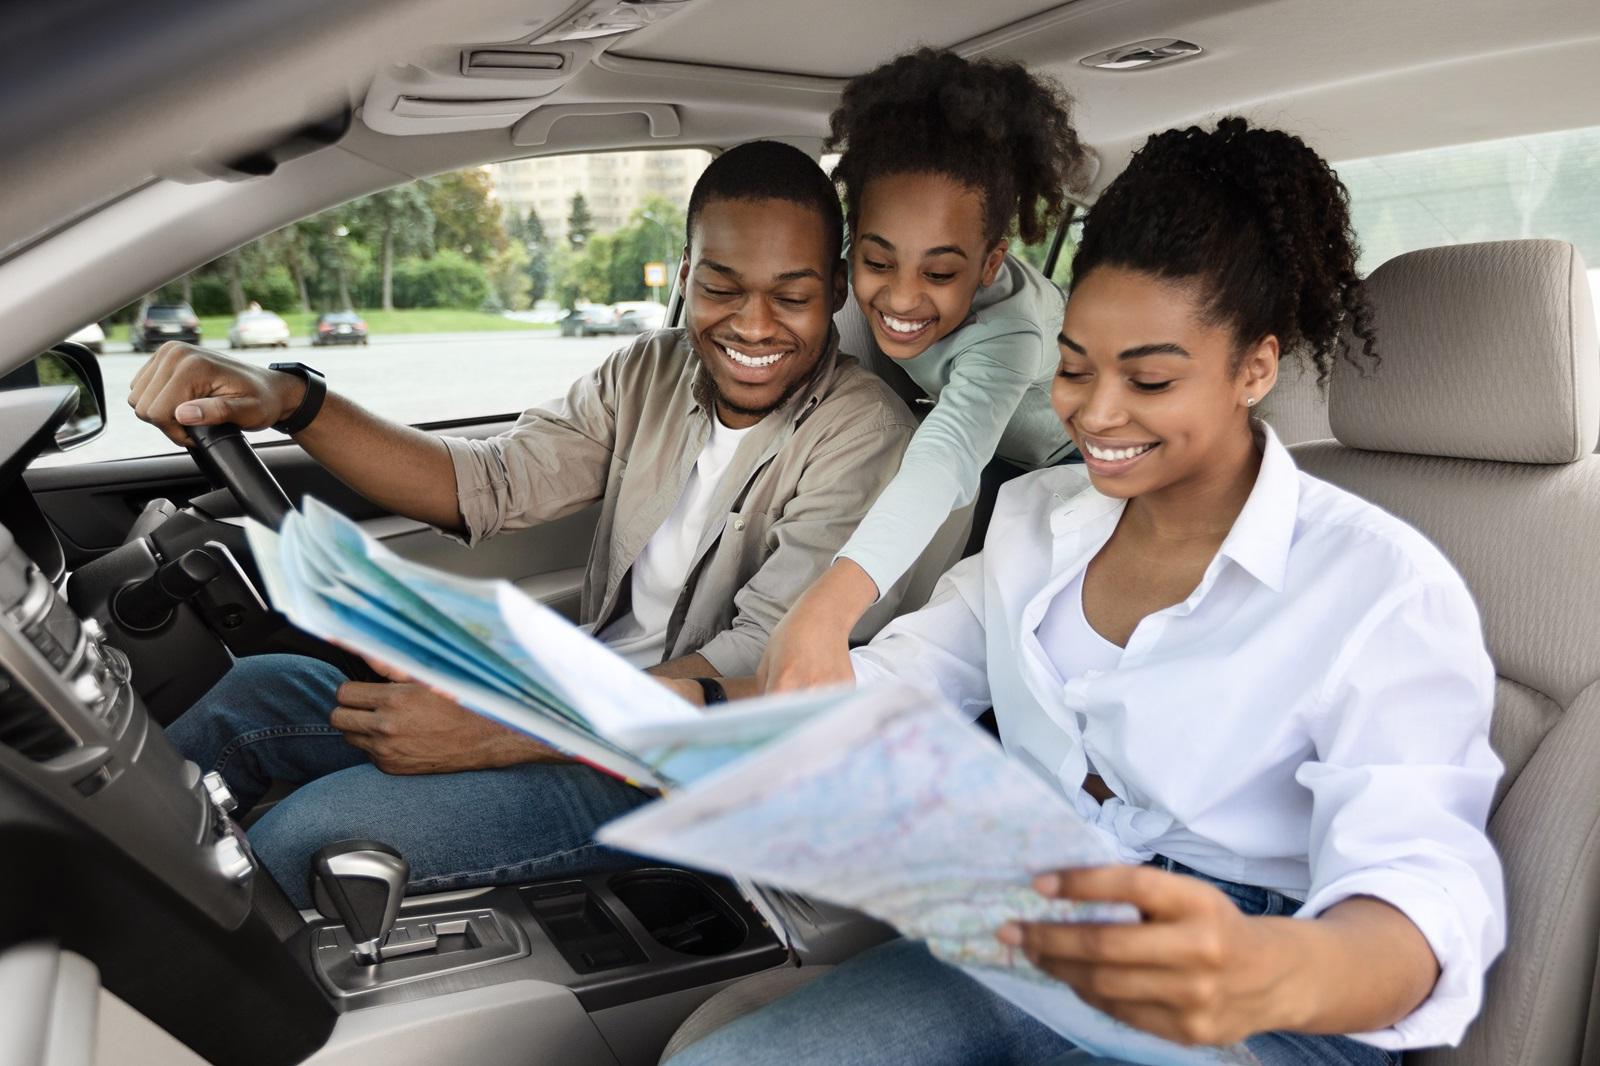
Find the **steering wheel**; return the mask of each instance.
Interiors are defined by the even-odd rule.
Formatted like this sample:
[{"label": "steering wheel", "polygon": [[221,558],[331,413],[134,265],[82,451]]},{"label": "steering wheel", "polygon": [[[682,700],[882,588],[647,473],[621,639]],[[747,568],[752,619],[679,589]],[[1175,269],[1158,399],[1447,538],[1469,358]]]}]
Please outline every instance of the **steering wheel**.
[{"label": "steering wheel", "polygon": [[197,444],[189,449],[197,465],[213,487],[228,489],[246,515],[275,530],[280,526],[293,506],[275,478],[262,462],[236,425],[224,425],[190,427],[188,431]]}]

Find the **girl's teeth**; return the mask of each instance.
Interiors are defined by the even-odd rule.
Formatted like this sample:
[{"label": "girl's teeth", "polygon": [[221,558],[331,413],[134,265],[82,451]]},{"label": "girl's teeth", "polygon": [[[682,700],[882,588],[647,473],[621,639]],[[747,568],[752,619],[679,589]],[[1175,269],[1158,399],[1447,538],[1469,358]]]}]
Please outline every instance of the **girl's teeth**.
[{"label": "girl's teeth", "polygon": [[742,366],[749,368],[762,368],[773,365],[783,357],[783,352],[763,357],[751,357],[726,346],[721,346],[730,359]]},{"label": "girl's teeth", "polygon": [[1095,446],[1091,443],[1085,442],[1085,447],[1091,457],[1104,461],[1115,461],[1129,459],[1142,454],[1155,446],[1153,443],[1131,448],[1115,449],[1106,449]]},{"label": "girl's teeth", "polygon": [[891,330],[901,333],[913,333],[919,331],[927,325],[931,320],[914,321],[895,318],[880,312],[882,319]]}]

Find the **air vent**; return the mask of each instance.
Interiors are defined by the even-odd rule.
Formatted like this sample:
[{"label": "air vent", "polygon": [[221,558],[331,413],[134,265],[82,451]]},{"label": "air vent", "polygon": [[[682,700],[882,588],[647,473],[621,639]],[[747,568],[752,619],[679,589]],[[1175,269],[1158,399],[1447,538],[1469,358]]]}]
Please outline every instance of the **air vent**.
[{"label": "air vent", "polygon": [[1080,65],[1096,69],[1111,71],[1126,71],[1146,69],[1156,66],[1174,63],[1200,55],[1204,51],[1200,46],[1179,39],[1149,39],[1107,50],[1080,59]]},{"label": "air vent", "polygon": [[46,709],[26,690],[19,685],[4,671],[0,669],[0,743],[37,762],[45,761],[73,748],[77,743]]},{"label": "air vent", "polygon": [[559,52],[543,51],[520,51],[497,49],[468,51],[463,55],[462,73],[466,75],[509,77],[546,76],[541,72],[561,71],[566,65],[567,56]]}]

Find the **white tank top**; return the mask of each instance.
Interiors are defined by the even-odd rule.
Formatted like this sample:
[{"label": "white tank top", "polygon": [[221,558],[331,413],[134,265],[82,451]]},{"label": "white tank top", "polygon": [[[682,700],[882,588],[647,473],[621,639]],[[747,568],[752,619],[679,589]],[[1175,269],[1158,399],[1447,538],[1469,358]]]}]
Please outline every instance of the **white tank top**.
[{"label": "white tank top", "polygon": [[1083,606],[1083,573],[1081,573],[1054,599],[1039,627],[1038,634],[1041,646],[1064,682],[1080,677],[1087,671],[1102,673],[1117,669],[1124,650],[1096,632],[1087,621]]}]

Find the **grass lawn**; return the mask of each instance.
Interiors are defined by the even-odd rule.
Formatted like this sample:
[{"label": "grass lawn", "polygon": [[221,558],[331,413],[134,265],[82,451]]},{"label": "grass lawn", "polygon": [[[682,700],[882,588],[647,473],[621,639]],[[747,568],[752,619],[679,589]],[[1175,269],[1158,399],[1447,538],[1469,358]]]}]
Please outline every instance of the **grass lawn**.
[{"label": "grass lawn", "polygon": [[[388,311],[364,310],[358,312],[367,323],[370,334],[447,333],[486,331],[521,331],[554,329],[554,325],[536,325],[504,318],[497,314],[469,310],[429,308]],[[224,344],[234,316],[201,317],[202,339],[209,344]],[[282,315],[289,326],[293,338],[309,337],[316,313],[289,312]]]}]

